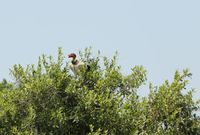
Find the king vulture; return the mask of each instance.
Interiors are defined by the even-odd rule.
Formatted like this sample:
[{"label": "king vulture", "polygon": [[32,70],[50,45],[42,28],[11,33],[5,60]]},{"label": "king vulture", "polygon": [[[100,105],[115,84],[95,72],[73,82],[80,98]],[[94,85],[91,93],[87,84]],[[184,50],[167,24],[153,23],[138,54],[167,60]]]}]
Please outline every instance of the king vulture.
[{"label": "king vulture", "polygon": [[76,59],[76,54],[74,53],[70,53],[68,56],[68,58],[72,58],[71,62],[69,63],[69,67],[75,75],[81,74],[80,73],[81,69],[85,69],[87,72],[90,68],[91,67],[87,64],[83,62]]}]

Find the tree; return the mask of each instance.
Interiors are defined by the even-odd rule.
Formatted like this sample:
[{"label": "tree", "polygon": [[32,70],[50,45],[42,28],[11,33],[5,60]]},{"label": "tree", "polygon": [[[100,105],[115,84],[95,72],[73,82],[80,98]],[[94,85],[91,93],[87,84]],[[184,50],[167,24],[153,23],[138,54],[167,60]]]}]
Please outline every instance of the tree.
[{"label": "tree", "polygon": [[4,78],[3,80],[0,84],[0,90],[8,89],[12,89],[13,85],[12,83],[7,82],[6,78],[5,80]]},{"label": "tree", "polygon": [[199,122],[199,118],[197,117],[196,113],[199,107],[199,101],[195,102],[192,95],[194,91],[194,89],[187,91],[186,90],[188,82],[188,77],[189,79],[192,75],[188,69],[184,70],[182,74],[180,72],[176,71],[173,82],[169,84],[169,81],[165,81],[165,83],[159,87],[153,87],[151,83],[150,88],[150,92],[149,97],[142,101],[146,106],[145,110],[143,114],[145,117],[143,120],[144,125],[139,127],[142,127],[143,131],[148,134],[174,134],[189,135],[193,135],[200,134]]},{"label": "tree", "polygon": [[65,66],[63,53],[61,48],[59,48],[57,61],[53,60],[52,56],[48,57],[44,55],[39,58],[37,66],[33,65],[29,65],[25,68],[20,65],[15,65],[10,72],[15,80],[16,87],[11,87],[0,91],[0,134],[43,134],[74,135],[98,135],[102,134],[113,135],[120,134],[122,135],[135,134],[200,134],[199,119],[194,113],[198,108],[198,104],[192,100],[192,90],[185,95],[182,91],[186,86],[187,82],[186,78],[191,75],[186,69],[183,74],[176,72],[174,81],[170,85],[167,81],[160,87],[150,87],[151,92],[148,97],[141,99],[137,93],[138,88],[144,84],[147,80],[146,71],[142,66],[136,66],[132,68],[132,73],[126,76],[121,73],[120,68],[117,64],[117,54],[111,59],[104,57],[102,61],[100,58],[100,52],[96,57],[92,56],[90,48],[86,48],[84,52],[80,52],[80,56],[83,61],[87,61],[90,65],[90,70],[86,72],[84,70],[76,77],[70,73],[69,68]]}]

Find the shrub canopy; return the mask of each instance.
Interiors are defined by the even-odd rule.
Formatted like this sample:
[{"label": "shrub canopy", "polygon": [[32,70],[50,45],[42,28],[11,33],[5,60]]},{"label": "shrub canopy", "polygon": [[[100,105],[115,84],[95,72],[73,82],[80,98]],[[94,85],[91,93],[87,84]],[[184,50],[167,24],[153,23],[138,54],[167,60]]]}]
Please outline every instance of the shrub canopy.
[{"label": "shrub canopy", "polygon": [[114,55],[112,59],[105,57],[101,60],[100,53],[96,56],[92,56],[90,48],[86,48],[80,55],[82,61],[87,61],[91,67],[89,71],[83,69],[80,75],[74,76],[66,65],[64,57],[61,48],[59,48],[57,60],[53,60],[52,56],[48,57],[44,55],[38,59],[38,65],[29,65],[25,68],[20,65],[14,65],[11,70],[11,74],[16,82],[10,83],[5,80],[0,84],[0,134],[5,134],[28,135],[32,134],[78,135],[131,135],[139,134],[143,135],[148,134],[148,135],[183,134],[190,135],[200,134],[200,123],[199,118],[196,114],[199,106],[198,102],[195,102],[192,97],[193,89],[187,90],[188,79],[192,76],[188,69],[181,72],[176,71],[172,82],[166,81],[160,86],[154,86],[150,83],[150,94],[146,97],[141,98],[137,93],[138,88],[144,84],[147,79],[146,70],[141,66],[134,66],[130,75],[125,75],[121,73],[120,66],[116,64],[117,55]]}]

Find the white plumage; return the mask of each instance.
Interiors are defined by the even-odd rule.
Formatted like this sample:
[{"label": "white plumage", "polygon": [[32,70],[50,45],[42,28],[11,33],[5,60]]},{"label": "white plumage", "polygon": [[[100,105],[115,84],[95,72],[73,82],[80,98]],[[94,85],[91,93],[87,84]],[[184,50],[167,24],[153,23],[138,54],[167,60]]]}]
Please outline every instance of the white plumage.
[{"label": "white plumage", "polygon": [[78,61],[76,58],[76,54],[74,53],[72,53],[68,55],[68,58],[72,58],[72,60],[69,64],[69,67],[75,75],[81,74],[80,73],[81,71],[86,70],[87,70],[89,66],[83,62],[82,61]]},{"label": "white plumage", "polygon": [[77,64],[73,64],[72,62],[69,63],[69,67],[75,75],[81,74],[80,73],[82,68],[82,71],[85,67],[85,63],[80,61],[77,61]]}]

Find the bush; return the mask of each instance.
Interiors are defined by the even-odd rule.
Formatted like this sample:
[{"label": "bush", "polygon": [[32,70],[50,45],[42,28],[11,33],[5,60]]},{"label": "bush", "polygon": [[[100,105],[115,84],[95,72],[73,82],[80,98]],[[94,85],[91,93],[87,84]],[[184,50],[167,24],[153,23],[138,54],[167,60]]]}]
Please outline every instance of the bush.
[{"label": "bush", "polygon": [[146,82],[146,70],[141,66],[136,66],[132,68],[132,74],[125,76],[120,71],[120,66],[116,64],[117,54],[111,59],[105,57],[101,62],[100,55],[92,58],[91,51],[88,47],[84,52],[80,52],[81,60],[89,62],[91,67],[89,71],[81,71],[81,74],[75,77],[64,63],[64,57],[61,48],[58,49],[58,57],[55,62],[52,57],[48,57],[44,55],[40,57],[37,66],[33,65],[29,65],[25,68],[20,65],[15,65],[11,70],[11,74],[15,80],[14,84],[7,84],[5,81],[0,84],[0,134],[40,134],[75,135],[98,135],[102,134],[113,135],[150,134],[200,134],[200,123],[196,113],[198,109],[198,102],[194,102],[192,98],[193,89],[185,94],[183,92],[188,82],[187,78],[191,76],[188,70],[184,70],[183,73],[176,72],[173,83],[165,82],[161,87],[154,87],[150,84],[150,93],[148,97],[140,99],[137,93],[137,89]]}]

